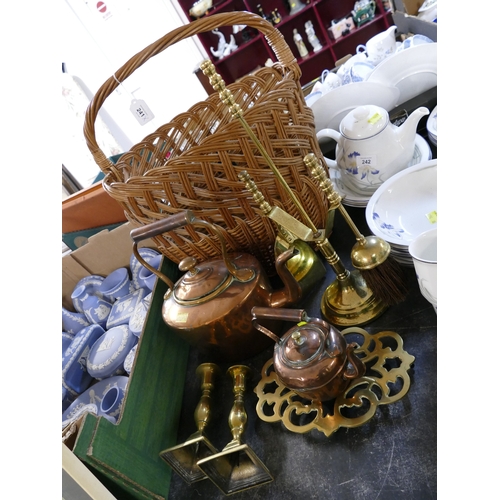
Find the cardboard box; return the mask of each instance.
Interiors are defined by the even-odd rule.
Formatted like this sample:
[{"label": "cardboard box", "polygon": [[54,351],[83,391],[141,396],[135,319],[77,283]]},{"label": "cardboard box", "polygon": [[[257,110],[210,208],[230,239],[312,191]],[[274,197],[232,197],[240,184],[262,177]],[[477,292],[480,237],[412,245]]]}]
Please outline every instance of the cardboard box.
[{"label": "cardboard box", "polygon": [[[148,499],[167,500],[172,471],[159,456],[159,452],[176,444],[178,424],[183,394],[189,348],[189,344],[178,336],[164,323],[161,313],[163,297],[168,288],[164,281],[158,280],[144,328],[139,340],[138,348],[128,384],[121,414],[116,426],[104,418],[86,413],[74,432],[70,434],[65,443],[105,487],[118,499]],[[71,305],[71,293],[78,280],[89,274],[106,275],[118,267],[129,265],[133,243],[130,237],[131,224],[127,223],[111,231],[104,231],[90,238],[88,244],[62,258],[62,304]],[[179,268],[168,259],[164,258],[160,270],[175,282],[179,276]],[[155,247],[150,240],[145,240],[140,246]]]},{"label": "cardboard box", "polygon": [[422,34],[437,42],[437,23],[425,21],[417,17],[418,10],[423,4],[424,0],[394,0],[394,11],[392,15],[394,23],[396,24],[400,33]]},{"label": "cardboard box", "polygon": [[106,230],[112,230],[123,224],[121,221],[120,223],[103,226],[66,233],[62,233],[62,241],[72,250],[76,250],[86,244],[91,236],[92,236]]}]

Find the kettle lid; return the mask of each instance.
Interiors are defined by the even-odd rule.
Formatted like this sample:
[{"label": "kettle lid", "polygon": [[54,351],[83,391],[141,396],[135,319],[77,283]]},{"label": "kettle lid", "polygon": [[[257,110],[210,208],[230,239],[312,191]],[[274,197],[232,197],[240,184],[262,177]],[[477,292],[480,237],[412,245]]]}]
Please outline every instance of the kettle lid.
[{"label": "kettle lid", "polygon": [[296,368],[308,365],[320,356],[324,351],[325,335],[322,329],[315,325],[308,323],[298,325],[290,330],[281,342],[281,350],[280,357],[284,364],[292,368]]},{"label": "kettle lid", "polygon": [[378,134],[389,124],[389,117],[388,113],[384,108],[374,105],[363,105],[351,110],[342,120],[340,126],[340,132],[346,139],[366,139]]},{"label": "kettle lid", "polygon": [[175,285],[173,291],[175,299],[180,303],[185,303],[194,302],[199,303],[208,300],[221,293],[232,283],[232,276],[222,260],[206,262],[198,264],[193,257],[187,257],[178,264],[181,271],[187,271]]}]

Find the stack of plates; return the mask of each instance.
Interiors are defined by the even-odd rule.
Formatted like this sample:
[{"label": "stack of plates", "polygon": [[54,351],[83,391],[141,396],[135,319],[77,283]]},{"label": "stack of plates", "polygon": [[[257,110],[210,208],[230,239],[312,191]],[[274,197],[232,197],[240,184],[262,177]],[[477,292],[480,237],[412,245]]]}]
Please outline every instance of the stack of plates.
[{"label": "stack of plates", "polygon": [[426,125],[429,141],[430,139],[431,143],[437,146],[437,105],[432,111],[429,116],[426,123]]},{"label": "stack of plates", "polygon": [[[347,206],[358,207],[366,207],[372,195],[364,196],[352,191],[344,185],[340,178],[340,173],[335,168],[330,168],[330,175],[335,189],[343,198],[342,203]],[[432,158],[432,152],[430,147],[423,137],[417,134],[416,136],[414,154],[408,165],[410,167],[428,161]]]},{"label": "stack of plates", "polygon": [[371,197],[366,208],[366,219],[369,227],[373,234],[382,238],[391,245],[391,255],[402,265],[414,266],[408,250],[409,245],[417,236],[426,231],[437,227],[437,160],[430,160],[405,169],[384,182]]}]

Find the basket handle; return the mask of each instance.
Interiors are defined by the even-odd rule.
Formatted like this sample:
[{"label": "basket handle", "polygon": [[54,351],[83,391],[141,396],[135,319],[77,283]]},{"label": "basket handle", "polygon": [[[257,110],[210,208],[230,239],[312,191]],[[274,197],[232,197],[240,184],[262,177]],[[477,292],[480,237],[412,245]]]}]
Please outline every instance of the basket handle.
[{"label": "basket handle", "polygon": [[244,24],[254,28],[264,34],[278,61],[282,66],[293,73],[294,77],[298,82],[301,75],[301,70],[295,58],[283,36],[272,24],[256,14],[244,11],[234,11],[236,12],[221,13],[201,18],[179,27],[170,32],[135,55],[111,76],[98,90],[87,108],[84,124],[84,134],[89,150],[100,169],[106,174],[115,170],[114,164],[109,160],[98,146],[95,134],[95,122],[99,111],[107,97],[137,69],[152,57],[160,53],[170,46],[184,39],[203,32],[210,31],[221,26],[228,26]]}]

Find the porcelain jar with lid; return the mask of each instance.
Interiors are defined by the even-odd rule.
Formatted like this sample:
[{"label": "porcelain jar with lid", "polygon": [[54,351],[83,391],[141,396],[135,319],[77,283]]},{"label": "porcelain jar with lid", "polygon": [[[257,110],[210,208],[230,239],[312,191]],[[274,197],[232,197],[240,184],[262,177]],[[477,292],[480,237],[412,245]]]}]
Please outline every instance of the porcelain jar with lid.
[{"label": "porcelain jar with lid", "polygon": [[374,105],[363,105],[351,110],[342,120],[338,131],[326,128],[317,133],[318,140],[329,138],[336,141],[336,161],[325,159],[329,167],[338,169],[342,180],[347,187],[356,193],[366,196],[373,194],[380,185],[395,174],[407,167],[414,154],[417,127],[421,118],[429,113],[428,107],[420,107],[415,109],[400,127],[391,123],[388,112],[384,108]]}]

